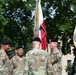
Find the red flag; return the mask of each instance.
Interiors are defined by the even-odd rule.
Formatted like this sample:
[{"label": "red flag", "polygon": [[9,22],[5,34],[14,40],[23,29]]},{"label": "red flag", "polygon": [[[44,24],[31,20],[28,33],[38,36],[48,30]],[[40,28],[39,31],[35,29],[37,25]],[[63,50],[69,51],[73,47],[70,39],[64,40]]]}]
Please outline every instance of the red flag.
[{"label": "red flag", "polygon": [[[46,38],[46,28],[44,23],[42,10],[41,5],[39,0],[38,4],[38,8],[37,6],[35,17],[36,17],[35,22],[35,28],[37,25],[38,29],[36,31],[36,27],[35,30],[37,33],[37,34],[41,40],[42,42],[41,48],[44,50],[45,50],[47,45]],[[35,33],[35,32],[34,31],[34,33]]]},{"label": "red flag", "polygon": [[46,32],[44,22],[43,22],[40,27],[40,32],[42,44],[42,49],[45,50],[46,48]]}]

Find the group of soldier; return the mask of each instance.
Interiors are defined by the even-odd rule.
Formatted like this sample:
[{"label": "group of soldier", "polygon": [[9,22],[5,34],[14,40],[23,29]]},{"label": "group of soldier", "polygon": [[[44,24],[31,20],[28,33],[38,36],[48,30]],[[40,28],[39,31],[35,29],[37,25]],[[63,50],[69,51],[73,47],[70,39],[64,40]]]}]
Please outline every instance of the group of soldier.
[{"label": "group of soldier", "polygon": [[0,75],[62,75],[62,71],[61,58],[61,54],[57,47],[58,43],[56,39],[53,39],[49,40],[50,48],[51,52],[49,53],[44,50],[40,49],[41,45],[41,41],[39,37],[34,37],[32,40],[33,49],[27,52],[25,56],[24,54],[24,50],[23,46],[20,46],[22,45],[16,47],[16,55],[14,56],[10,59],[8,57],[6,53],[10,48],[10,42],[7,40],[2,40],[1,44],[0,55]]}]

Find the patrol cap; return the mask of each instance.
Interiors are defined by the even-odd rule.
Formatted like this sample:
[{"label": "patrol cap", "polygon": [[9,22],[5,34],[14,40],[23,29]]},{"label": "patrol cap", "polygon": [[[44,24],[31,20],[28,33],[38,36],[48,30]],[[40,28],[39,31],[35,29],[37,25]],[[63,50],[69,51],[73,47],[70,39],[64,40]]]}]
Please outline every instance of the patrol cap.
[{"label": "patrol cap", "polygon": [[49,39],[49,43],[52,42],[58,42],[58,40],[56,39]]},{"label": "patrol cap", "polygon": [[35,37],[31,40],[34,41],[36,41],[41,43],[41,41],[39,37]]},{"label": "patrol cap", "polygon": [[24,48],[24,46],[23,45],[19,45],[16,47],[16,51],[17,50],[21,48],[25,49]]},{"label": "patrol cap", "polygon": [[1,44],[6,45],[10,44],[9,45],[11,44],[9,40],[3,39],[1,42]]}]

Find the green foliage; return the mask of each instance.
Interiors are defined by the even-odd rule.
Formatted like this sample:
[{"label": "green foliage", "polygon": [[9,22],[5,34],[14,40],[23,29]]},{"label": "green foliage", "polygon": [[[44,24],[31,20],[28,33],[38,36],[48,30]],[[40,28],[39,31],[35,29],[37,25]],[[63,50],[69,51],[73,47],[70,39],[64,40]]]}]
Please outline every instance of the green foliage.
[{"label": "green foliage", "polygon": [[[36,5],[36,1],[34,0],[0,0],[0,37],[3,38],[9,38],[11,41],[13,46],[17,45],[18,44],[22,44],[26,46],[27,44],[27,42],[31,42],[31,41],[33,34],[33,29],[34,21],[32,12],[35,10]],[[61,39],[63,42],[63,51],[66,51],[64,47],[65,47],[65,43],[70,39],[72,40],[73,33],[74,27],[76,23],[76,0],[42,0],[41,2],[43,13],[43,17],[45,18],[45,22],[47,34],[47,39],[52,38],[58,38],[58,36],[60,36],[63,38]],[[72,41],[71,43],[70,41],[71,45],[73,45]],[[62,52],[65,54],[68,52]]]},{"label": "green foliage", "polygon": [[69,65],[67,67],[66,65],[66,70],[67,74],[69,72],[71,72],[72,68],[72,67],[73,66]]},{"label": "green foliage", "polygon": [[[32,28],[33,30],[32,25],[31,21],[33,21],[29,18],[31,18],[31,9],[28,9],[28,4],[25,4],[27,3],[22,1],[22,0],[7,0],[4,7],[2,8],[6,10],[3,12],[2,13],[2,18],[3,16],[5,20],[6,19],[7,24],[6,22],[6,26],[3,27],[3,25],[2,23],[2,27],[5,29],[1,29],[5,31],[3,31],[4,36],[6,36],[6,38],[10,38],[10,39],[12,43],[12,45],[22,44],[26,45],[27,42],[31,40],[28,40],[32,37],[32,33],[29,32],[32,32]],[[5,23],[4,20],[3,22],[4,24]]]},{"label": "green foliage", "polygon": [[[66,46],[65,46],[68,41],[68,39],[71,39],[72,40],[73,33],[75,25],[76,25],[76,10],[75,12],[76,8],[75,9],[76,5],[76,1],[74,0],[66,0],[68,1],[64,0],[47,0],[49,1],[44,0],[46,1],[46,5],[44,4],[45,7],[43,7],[43,10],[45,10],[44,13],[46,19],[45,22],[47,30],[47,36],[48,40],[50,38],[58,38],[58,36],[59,36],[63,37],[61,38],[62,42],[62,50],[63,54],[67,54],[68,52]],[[68,42],[72,45],[74,44],[72,42]]]}]

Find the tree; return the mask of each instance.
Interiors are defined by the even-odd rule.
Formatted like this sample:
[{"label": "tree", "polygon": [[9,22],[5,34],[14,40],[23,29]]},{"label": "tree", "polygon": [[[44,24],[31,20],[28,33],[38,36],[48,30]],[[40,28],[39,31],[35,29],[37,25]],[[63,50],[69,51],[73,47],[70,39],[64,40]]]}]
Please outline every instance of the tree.
[{"label": "tree", "polygon": [[[37,1],[33,0],[0,0],[1,4],[0,5],[0,24],[1,22],[0,29],[1,27],[0,32],[0,37],[3,38],[9,38],[11,41],[13,46],[17,45],[18,44],[22,44],[26,46],[27,42],[31,42],[31,38],[33,37],[33,32],[34,18],[33,13],[35,9],[36,4],[34,3]],[[58,36],[62,37],[62,39],[60,40],[64,41],[64,35],[66,39],[65,42],[66,44],[66,40],[70,39],[72,40],[74,27],[76,23],[76,0],[42,0],[41,3],[43,11],[43,14],[45,22],[47,34],[47,39],[52,38],[57,38],[58,40]],[[71,42],[70,42],[72,46],[74,44]],[[63,46],[64,47],[66,47],[64,43]],[[69,52],[63,52],[65,54]],[[64,49],[66,48],[62,49],[65,51]]]},{"label": "tree", "polygon": [[[10,39],[13,45],[16,44],[24,44],[24,45],[29,41],[31,41],[28,39],[32,38],[29,36],[32,36],[32,32],[33,26],[31,18],[32,18],[32,13],[31,8],[33,7],[29,6],[32,4],[29,4],[29,1],[25,2],[27,1],[19,0],[13,0],[15,1],[11,0],[8,0],[4,2],[6,3],[1,5],[4,6],[1,8],[6,10],[2,11],[1,10],[1,15],[7,23],[5,25],[2,30],[5,30],[1,33],[5,35],[4,36],[2,35],[1,37],[5,37]],[[3,27],[3,24],[2,25]]]},{"label": "tree", "polygon": [[[71,39],[71,41],[73,36],[73,32],[75,25],[76,21],[75,23],[76,17],[76,0],[66,0],[68,1],[64,0],[49,0],[47,1],[45,0],[45,3],[43,5],[46,7],[43,7],[44,13],[46,19],[45,22],[47,30],[47,35],[48,39],[51,38],[58,38],[58,36],[61,36],[63,38],[61,39],[63,43],[62,51],[63,50],[62,52],[65,54],[67,54],[68,53],[66,49],[65,42],[66,44],[68,40]],[[71,45],[73,45],[72,41],[71,43],[70,41]]]},{"label": "tree", "polygon": [[6,9],[2,8],[5,3],[4,0],[0,0],[0,35],[2,39],[4,35],[3,34],[4,30],[4,26],[5,26],[7,22],[3,15],[2,16],[2,12],[6,11],[4,10]]}]

